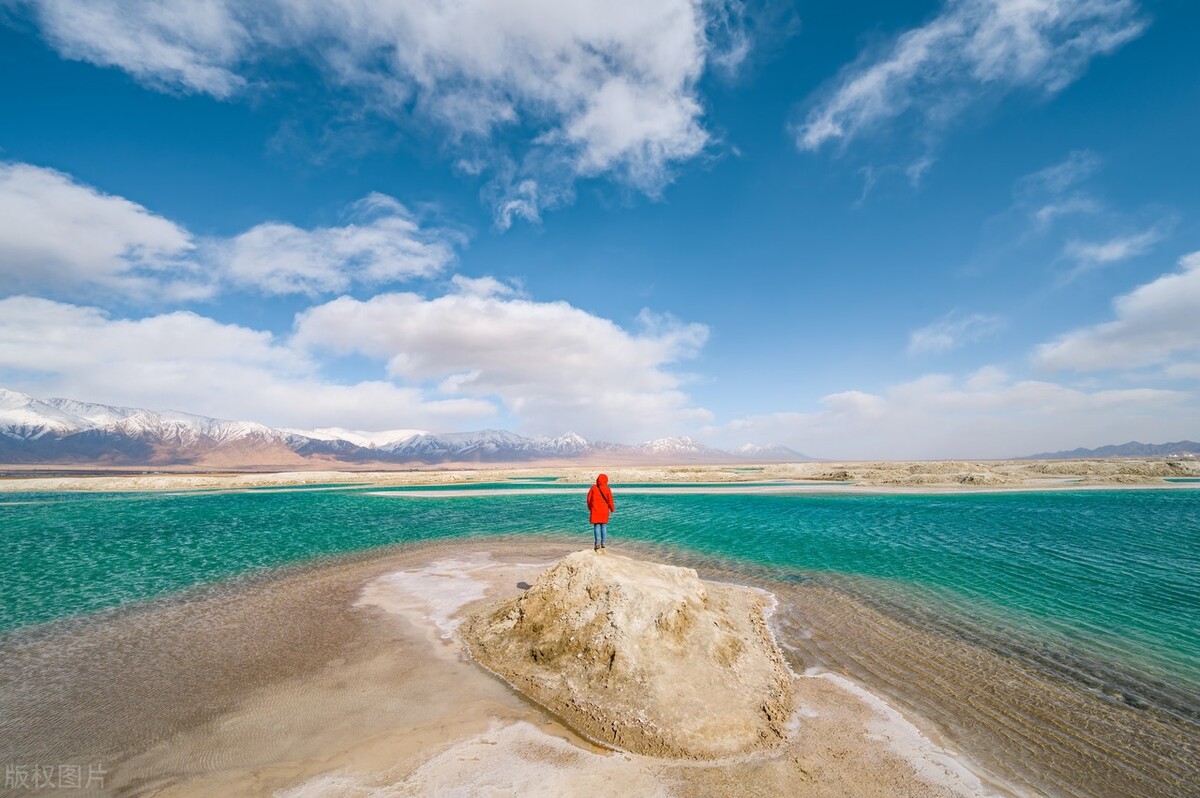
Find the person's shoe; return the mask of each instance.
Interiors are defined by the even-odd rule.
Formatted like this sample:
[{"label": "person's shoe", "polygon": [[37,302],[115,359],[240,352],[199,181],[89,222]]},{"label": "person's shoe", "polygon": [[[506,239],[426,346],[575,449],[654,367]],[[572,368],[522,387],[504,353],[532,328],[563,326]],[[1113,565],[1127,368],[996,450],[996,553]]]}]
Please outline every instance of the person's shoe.
[{"label": "person's shoe", "polygon": [[602,549],[606,548],[605,544],[602,543],[600,546],[601,550]]},{"label": "person's shoe", "polygon": [[594,551],[599,551],[601,547],[597,544],[594,544]]}]

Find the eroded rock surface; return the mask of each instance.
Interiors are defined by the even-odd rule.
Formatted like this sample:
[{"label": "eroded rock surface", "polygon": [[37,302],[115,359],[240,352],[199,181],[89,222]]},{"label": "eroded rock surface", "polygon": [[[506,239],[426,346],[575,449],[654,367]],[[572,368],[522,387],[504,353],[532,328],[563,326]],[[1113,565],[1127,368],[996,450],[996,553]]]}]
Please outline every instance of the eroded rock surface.
[{"label": "eroded rock surface", "polygon": [[569,555],[544,572],[522,596],[467,616],[459,630],[476,660],[589,737],[633,752],[662,757],[717,758],[770,748],[783,739],[794,704],[792,679],[765,623],[766,596],[746,588],[702,582],[694,570],[629,559],[617,555],[584,551]]}]

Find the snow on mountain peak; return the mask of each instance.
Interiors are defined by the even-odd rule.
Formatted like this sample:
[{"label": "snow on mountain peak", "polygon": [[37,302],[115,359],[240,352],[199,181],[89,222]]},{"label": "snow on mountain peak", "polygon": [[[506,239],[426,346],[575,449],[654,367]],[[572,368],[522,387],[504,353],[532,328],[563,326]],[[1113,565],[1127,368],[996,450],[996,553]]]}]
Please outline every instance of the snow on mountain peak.
[{"label": "snow on mountain peak", "polygon": [[650,458],[656,460],[727,461],[731,458],[804,459],[789,449],[747,444],[730,453],[711,448],[687,436],[664,437],[633,446],[591,441],[572,431],[556,437],[540,435],[529,437],[502,430],[436,433],[411,428],[368,432],[329,426],[315,429],[278,429],[253,422],[225,420],[176,411],[161,412],[63,399],[38,399],[0,387],[0,454],[19,462],[61,462],[63,458],[80,462],[196,462],[210,452],[226,452],[220,456],[250,457],[249,452],[270,452],[271,463],[295,462],[295,458],[322,458],[346,462],[514,462],[553,458]]},{"label": "snow on mountain peak", "polygon": [[371,431],[351,430],[339,427],[323,427],[309,430],[287,428],[280,431],[321,441],[345,441],[364,448],[383,448],[400,444],[417,436],[430,434],[426,430],[406,429],[399,429],[379,431]]},{"label": "snow on mountain peak", "polygon": [[30,396],[21,393],[0,387],[0,411],[12,409],[27,406],[34,401]]},{"label": "snow on mountain peak", "polygon": [[8,437],[25,440],[36,439],[50,433],[59,434],[66,434],[84,429],[85,425],[81,420],[45,401],[36,399],[22,393],[0,388],[0,433]]},{"label": "snow on mountain peak", "polygon": [[781,445],[766,445],[751,443],[746,443],[735,447],[730,450],[733,454],[746,459],[794,460],[809,460],[807,456]]},{"label": "snow on mountain peak", "polygon": [[92,431],[157,442],[195,444],[203,438],[219,443],[251,438],[270,440],[282,437],[268,426],[251,422],[235,422],[176,412],[161,413],[140,408],[120,407],[60,398],[34,399],[17,392],[0,389],[0,434],[21,440],[38,440],[48,436],[58,437]]},{"label": "snow on mountain peak", "polygon": [[695,452],[712,451],[707,447],[695,440],[687,436],[674,436],[656,439],[642,443],[638,448],[646,451],[659,452],[681,451],[686,452]]}]

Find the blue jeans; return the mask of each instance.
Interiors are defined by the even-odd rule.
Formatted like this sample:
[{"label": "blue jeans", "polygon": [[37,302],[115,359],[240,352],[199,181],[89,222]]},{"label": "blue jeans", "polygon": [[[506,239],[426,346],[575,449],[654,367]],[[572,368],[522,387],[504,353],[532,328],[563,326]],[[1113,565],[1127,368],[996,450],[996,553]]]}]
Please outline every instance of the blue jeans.
[{"label": "blue jeans", "polygon": [[603,545],[605,542],[607,524],[600,523],[598,524],[594,524],[594,533],[595,545]]}]

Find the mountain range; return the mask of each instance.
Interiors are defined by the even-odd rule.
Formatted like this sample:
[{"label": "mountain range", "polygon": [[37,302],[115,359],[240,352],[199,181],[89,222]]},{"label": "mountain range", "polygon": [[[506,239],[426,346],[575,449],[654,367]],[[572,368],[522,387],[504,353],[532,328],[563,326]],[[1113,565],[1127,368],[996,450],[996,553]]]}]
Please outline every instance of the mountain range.
[{"label": "mountain range", "polygon": [[410,429],[365,432],[333,427],[308,430],[275,428],[253,422],[223,420],[176,411],[158,411],[98,404],[58,398],[39,399],[0,387],[0,462],[10,464],[101,465],[105,466],[180,465],[226,468],[257,466],[366,465],[533,462],[546,460],[646,464],[801,461],[811,459],[786,447],[746,444],[731,452],[710,448],[688,437],[663,438],[635,445],[590,441],[572,432],[556,437],[538,436],[528,437],[501,430],[441,433]]},{"label": "mountain range", "polygon": [[1118,457],[1200,457],[1200,443],[1183,440],[1182,441],[1159,444],[1146,444],[1135,441],[1117,445],[1107,445],[1093,449],[1079,448],[1073,450],[1031,455],[1020,459],[1076,459]]}]

